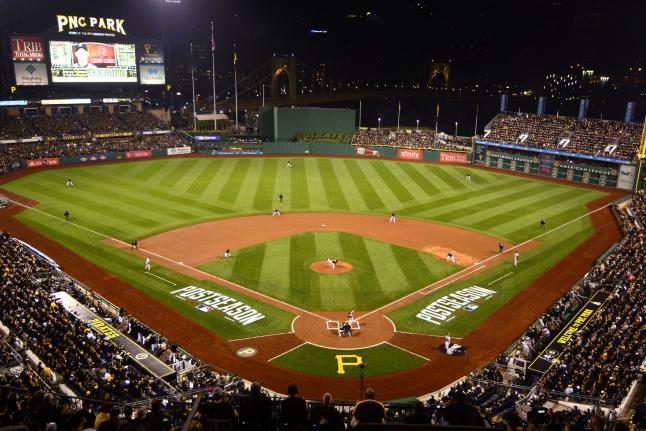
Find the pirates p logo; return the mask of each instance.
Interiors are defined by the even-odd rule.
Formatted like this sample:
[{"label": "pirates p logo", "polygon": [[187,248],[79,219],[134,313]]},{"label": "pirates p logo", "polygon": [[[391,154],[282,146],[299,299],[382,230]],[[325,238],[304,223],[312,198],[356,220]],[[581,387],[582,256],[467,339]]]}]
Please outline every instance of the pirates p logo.
[{"label": "pirates p logo", "polygon": [[360,366],[363,362],[362,357],[357,355],[352,354],[350,355],[335,355],[337,363],[337,374],[345,374],[345,367],[350,366]]}]

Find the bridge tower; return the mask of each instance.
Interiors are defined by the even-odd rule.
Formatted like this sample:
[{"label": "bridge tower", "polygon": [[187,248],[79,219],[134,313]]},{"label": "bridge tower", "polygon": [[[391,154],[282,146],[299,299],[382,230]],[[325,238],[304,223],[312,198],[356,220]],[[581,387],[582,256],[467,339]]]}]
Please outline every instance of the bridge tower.
[{"label": "bridge tower", "polygon": [[448,87],[450,75],[450,63],[437,63],[433,62],[435,63],[431,63],[428,84],[430,88],[439,83],[444,86],[444,88]]},{"label": "bridge tower", "polygon": [[288,82],[287,95],[290,99],[295,99],[297,95],[296,88],[297,77],[296,76],[296,58],[292,56],[290,57],[274,57],[271,62],[272,73],[271,76],[271,95],[273,98],[280,97],[279,81],[284,73],[287,78]]}]

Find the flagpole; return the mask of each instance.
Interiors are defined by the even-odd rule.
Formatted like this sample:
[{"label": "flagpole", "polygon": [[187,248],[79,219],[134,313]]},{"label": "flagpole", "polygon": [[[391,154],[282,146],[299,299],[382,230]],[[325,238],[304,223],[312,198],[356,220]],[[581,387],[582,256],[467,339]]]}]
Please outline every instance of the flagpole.
[{"label": "flagpole", "polygon": [[474,136],[478,135],[477,134],[478,118],[479,107],[479,104],[477,104],[476,111],[475,119]]},{"label": "flagpole", "polygon": [[236,130],[238,126],[238,105],[237,84],[237,56],[236,52],[235,43],[234,44],[234,83],[235,105],[235,120]]},{"label": "flagpole", "polygon": [[217,131],[217,118],[216,97],[215,74],[215,49],[214,30],[213,21],[211,21],[211,36],[212,58],[212,68],[213,102],[214,126],[214,130]]},{"label": "flagpole", "polygon": [[265,85],[263,82],[262,87],[262,107],[265,107]]},{"label": "flagpole", "polygon": [[639,165],[637,175],[637,180],[635,186],[634,192],[638,191],[641,179],[641,173],[644,157],[646,154],[646,117],[645,117],[643,126],[639,152]]},{"label": "flagpole", "polygon": [[359,103],[359,116],[358,127],[361,128],[362,114],[362,102],[360,98]]},{"label": "flagpole", "polygon": [[401,129],[400,128],[400,119],[401,107],[401,103],[399,100],[398,107],[397,125],[397,130]]},{"label": "flagpole", "polygon": [[193,109],[193,123],[194,127],[193,129],[195,132],[196,128],[196,109],[195,88],[194,70],[193,59],[193,45],[191,41],[190,45],[191,63],[191,75],[192,87]]},{"label": "flagpole", "polygon": [[439,102],[437,102],[436,105],[436,113],[435,130],[435,134],[437,137],[438,129],[439,111]]}]

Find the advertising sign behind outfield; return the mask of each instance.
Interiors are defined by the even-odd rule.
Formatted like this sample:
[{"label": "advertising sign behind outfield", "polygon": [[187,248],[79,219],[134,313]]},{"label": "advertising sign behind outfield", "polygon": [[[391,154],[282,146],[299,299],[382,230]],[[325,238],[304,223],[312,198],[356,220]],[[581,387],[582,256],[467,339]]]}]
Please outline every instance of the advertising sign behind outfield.
[{"label": "advertising sign behind outfield", "polygon": [[245,326],[264,319],[266,316],[253,308],[236,299],[217,292],[206,289],[193,286],[190,286],[169,292],[180,300],[197,302],[196,309],[206,313],[217,311],[223,314],[225,319],[235,322]]},{"label": "advertising sign behind outfield", "polygon": [[397,159],[412,160],[423,160],[423,151],[421,150],[403,149],[398,149],[397,152]]},{"label": "advertising sign behind outfield", "polygon": [[440,162],[445,163],[460,163],[464,164],[468,163],[468,157],[467,153],[440,152]]},{"label": "advertising sign behind outfield", "polygon": [[15,80],[17,86],[35,86],[48,85],[48,80],[46,64],[45,63],[25,62],[14,62]]},{"label": "advertising sign behind outfield", "polygon": [[126,159],[144,158],[153,156],[152,155],[152,151],[150,150],[140,150],[136,151],[129,151],[125,153],[126,155]]},{"label": "advertising sign behind outfield", "polygon": [[28,160],[26,161],[26,165],[28,168],[32,168],[50,166],[56,166],[60,165],[59,158],[43,158],[45,159]]},{"label": "advertising sign behind outfield", "polygon": [[597,291],[579,311],[547,346],[539,356],[529,365],[528,369],[543,374],[547,372],[558,360],[566,348],[569,342],[575,334],[586,326],[588,322],[592,320],[597,311],[601,308],[611,293],[603,291]]},{"label": "advertising sign behind outfield", "polygon": [[354,152],[358,155],[365,156],[370,156],[379,157],[380,155],[379,151],[368,148],[360,147],[356,147]]},{"label": "advertising sign behind outfield", "polygon": [[191,147],[189,146],[183,146],[185,147],[181,147],[169,148],[167,150],[167,154],[170,156],[174,155],[189,154],[191,153]]},{"label": "advertising sign behind outfield", "polygon": [[45,61],[45,55],[43,41],[42,37],[36,36],[16,35],[11,38],[12,61],[26,61],[30,62],[34,61],[43,62]]}]

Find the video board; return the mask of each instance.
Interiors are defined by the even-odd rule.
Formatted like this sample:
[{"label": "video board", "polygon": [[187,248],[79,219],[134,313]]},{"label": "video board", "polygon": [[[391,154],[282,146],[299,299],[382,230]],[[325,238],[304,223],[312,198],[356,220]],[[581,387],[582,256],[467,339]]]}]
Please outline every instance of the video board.
[{"label": "video board", "polygon": [[137,60],[134,44],[89,42],[49,40],[49,53],[51,64],[51,75],[53,83],[137,83]]}]

